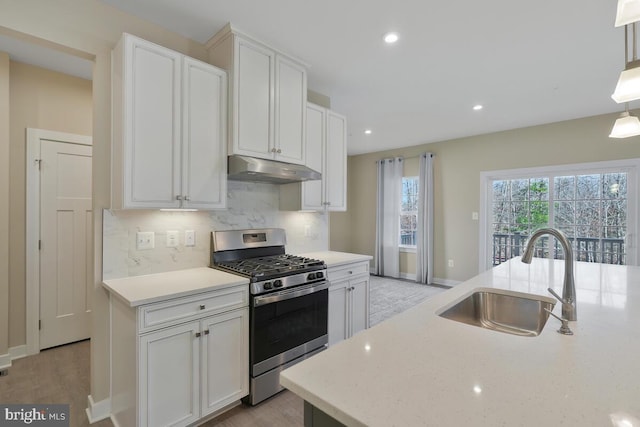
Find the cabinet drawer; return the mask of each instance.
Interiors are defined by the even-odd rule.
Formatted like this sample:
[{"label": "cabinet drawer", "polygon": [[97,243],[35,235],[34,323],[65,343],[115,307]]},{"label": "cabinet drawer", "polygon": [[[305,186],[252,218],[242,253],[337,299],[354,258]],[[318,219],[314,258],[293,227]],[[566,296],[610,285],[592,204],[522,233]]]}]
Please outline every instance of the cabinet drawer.
[{"label": "cabinet drawer", "polygon": [[140,332],[142,332],[162,326],[162,327],[185,320],[190,318],[223,312],[242,307],[248,306],[248,297],[249,293],[248,286],[244,285],[186,297],[173,299],[164,302],[147,305],[139,308],[139,326]]},{"label": "cabinet drawer", "polygon": [[330,281],[336,281],[342,279],[352,277],[361,274],[369,274],[369,261],[364,261],[355,263],[342,265],[328,268],[327,274]]}]

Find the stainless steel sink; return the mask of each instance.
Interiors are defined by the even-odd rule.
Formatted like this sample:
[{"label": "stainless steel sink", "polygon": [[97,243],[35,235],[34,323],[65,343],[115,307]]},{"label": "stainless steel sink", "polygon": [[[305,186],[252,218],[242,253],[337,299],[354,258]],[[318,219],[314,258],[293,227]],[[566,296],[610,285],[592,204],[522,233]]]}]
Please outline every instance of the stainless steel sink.
[{"label": "stainless steel sink", "polygon": [[548,297],[524,293],[488,288],[477,288],[469,295],[460,301],[449,307],[445,307],[439,315],[444,318],[487,329],[522,336],[538,336],[543,329],[549,316],[545,309],[552,311],[557,301]]}]

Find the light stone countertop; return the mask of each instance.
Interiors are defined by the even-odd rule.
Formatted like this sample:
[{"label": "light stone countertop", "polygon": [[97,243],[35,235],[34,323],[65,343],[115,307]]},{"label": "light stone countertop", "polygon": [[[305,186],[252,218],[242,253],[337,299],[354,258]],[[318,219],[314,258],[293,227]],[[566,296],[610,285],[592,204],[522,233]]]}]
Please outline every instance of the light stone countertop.
[{"label": "light stone countertop", "polygon": [[246,284],[248,287],[249,279],[206,267],[201,267],[161,273],[107,280],[103,282],[103,286],[113,294],[132,307],[164,300],[196,294],[222,288]]},{"label": "light stone countertop", "polygon": [[366,261],[373,259],[373,257],[369,255],[356,254],[352,253],[339,252],[335,251],[321,251],[319,252],[314,252],[299,254],[301,256],[316,259],[323,260],[327,265],[327,267],[332,267],[351,263],[355,262]]},{"label": "light stone countertop", "polygon": [[[479,275],[351,338],[282,372],[281,384],[347,426],[488,426],[595,426],[640,427],[640,267],[632,267],[576,262],[577,322],[569,322],[575,336],[566,336],[556,333],[560,323],[551,316],[539,337],[521,337],[484,329],[439,317],[438,313],[470,294],[475,287],[491,287],[549,296],[548,285],[561,294],[564,269],[564,262],[535,259],[531,265],[523,264],[518,257]],[[561,307],[559,302],[553,312],[560,315]]]}]

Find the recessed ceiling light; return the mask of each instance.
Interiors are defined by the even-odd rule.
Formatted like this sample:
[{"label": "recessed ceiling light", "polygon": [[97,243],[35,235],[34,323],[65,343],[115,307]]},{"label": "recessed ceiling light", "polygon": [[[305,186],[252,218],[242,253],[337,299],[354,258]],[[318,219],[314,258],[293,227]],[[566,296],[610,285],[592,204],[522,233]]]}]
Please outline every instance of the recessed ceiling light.
[{"label": "recessed ceiling light", "polygon": [[372,134],[372,130],[371,129],[367,129],[363,132],[368,135],[371,134]]},{"label": "recessed ceiling light", "polygon": [[384,35],[384,41],[388,44],[392,44],[398,41],[399,37],[398,34],[394,32],[391,32]]},{"label": "recessed ceiling light", "polygon": [[478,104],[473,106],[473,110],[478,111],[483,109],[483,105]]}]

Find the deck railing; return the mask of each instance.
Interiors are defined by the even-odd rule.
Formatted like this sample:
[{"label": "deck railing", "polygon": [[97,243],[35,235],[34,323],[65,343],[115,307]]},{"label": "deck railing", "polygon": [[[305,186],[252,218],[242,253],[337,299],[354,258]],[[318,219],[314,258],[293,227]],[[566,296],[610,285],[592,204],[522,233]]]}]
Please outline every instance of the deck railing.
[{"label": "deck railing", "polygon": [[[575,238],[569,238],[573,247],[575,259],[581,261],[625,265],[626,259],[624,239],[612,238],[592,238],[579,237]],[[514,257],[521,255],[524,251],[529,235],[516,233],[510,234],[499,234],[493,234],[493,264],[494,266]],[[539,257],[549,257],[548,236],[542,236],[536,244],[534,252],[534,256]],[[557,240],[553,238],[553,258],[558,259],[564,259],[561,246]]]}]

